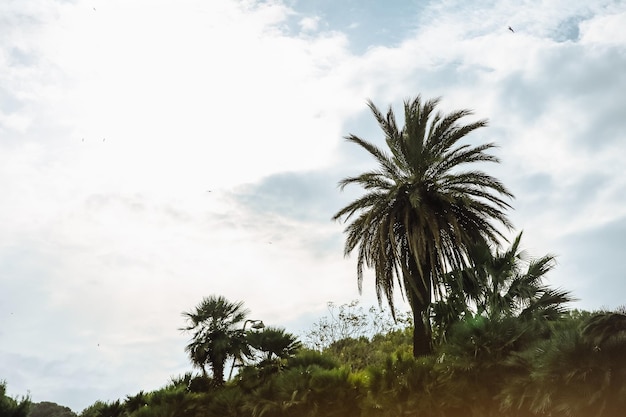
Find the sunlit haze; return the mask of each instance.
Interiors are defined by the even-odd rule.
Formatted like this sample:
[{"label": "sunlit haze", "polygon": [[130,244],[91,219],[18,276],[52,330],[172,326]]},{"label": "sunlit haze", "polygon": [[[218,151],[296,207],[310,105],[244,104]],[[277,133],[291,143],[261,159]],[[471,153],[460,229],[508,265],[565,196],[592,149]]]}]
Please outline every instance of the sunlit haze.
[{"label": "sunlit haze", "polygon": [[448,1],[163,0],[5,0],[0,3],[0,191],[0,380],[7,380],[9,396],[30,394],[33,401],[54,401],[78,412],[98,400],[109,401],[165,385],[170,378],[192,370],[184,349],[189,337],[178,330],[184,323],[181,312],[190,310],[205,296],[214,294],[245,303],[251,317],[301,336],[326,310],[326,302],[345,303],[358,298],[365,307],[376,303],[373,280],[366,276],[362,296],[357,289],[355,256],[343,258],[344,226],[330,217],[362,191],[337,189],[338,180],[376,166],[371,156],[342,140],[349,132],[383,146],[383,136],[366,106],[367,98],[385,110],[419,94],[426,98],[442,96],[441,110],[474,109],[469,121],[487,118],[490,126],[470,134],[475,143],[495,142],[501,163],[480,167],[503,182],[515,195],[509,215],[516,228],[510,235],[524,230],[522,245],[531,255],[556,254],[558,265],[546,283],[572,292],[578,309],[614,308],[626,304],[622,252],[626,244],[626,139],[626,4],[607,0]]}]

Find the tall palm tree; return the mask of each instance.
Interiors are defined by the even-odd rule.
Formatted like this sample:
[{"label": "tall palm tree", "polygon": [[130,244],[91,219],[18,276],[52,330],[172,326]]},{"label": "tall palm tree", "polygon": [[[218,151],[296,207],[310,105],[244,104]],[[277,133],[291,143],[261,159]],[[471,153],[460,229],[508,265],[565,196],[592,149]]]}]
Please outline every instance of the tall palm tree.
[{"label": "tall palm tree", "polygon": [[230,302],[222,296],[210,296],[203,299],[192,312],[182,312],[187,319],[188,325],[180,330],[193,333],[191,341],[185,348],[193,365],[199,367],[206,377],[206,364],[210,366],[215,383],[219,385],[224,384],[224,370],[226,361],[230,357],[242,358],[241,356],[250,354],[244,331],[239,324],[244,321],[249,311],[243,308],[243,302]]},{"label": "tall palm tree", "polygon": [[362,147],[378,161],[379,168],[354,177],[345,178],[339,183],[341,189],[351,184],[361,185],[367,193],[336,213],[332,219],[354,219],[346,228],[345,255],[349,254],[358,246],[357,269],[358,286],[361,291],[364,265],[374,269],[376,291],[380,303],[385,296],[393,312],[393,295],[396,283],[406,296],[414,315],[414,356],[421,356],[431,352],[431,333],[428,312],[433,296],[440,292],[449,270],[463,268],[470,264],[469,247],[478,241],[498,242],[503,236],[496,224],[513,227],[504,213],[510,206],[505,199],[514,197],[501,182],[479,170],[462,168],[467,164],[499,161],[496,157],[486,152],[496,146],[491,143],[475,146],[460,143],[470,132],[487,125],[485,119],[469,124],[460,124],[461,119],[473,113],[468,110],[460,110],[444,115],[435,111],[439,99],[423,101],[418,97],[404,102],[405,125],[399,129],[391,106],[385,117],[370,100],[368,105],[383,131],[391,155],[371,143],[354,135],[346,136],[347,140]]}]

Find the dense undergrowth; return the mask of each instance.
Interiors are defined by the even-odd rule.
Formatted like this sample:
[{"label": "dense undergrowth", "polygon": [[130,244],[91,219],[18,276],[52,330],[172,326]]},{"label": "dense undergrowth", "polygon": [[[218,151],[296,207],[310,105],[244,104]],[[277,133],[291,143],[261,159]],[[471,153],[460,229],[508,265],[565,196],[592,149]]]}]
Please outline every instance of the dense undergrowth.
[{"label": "dense undergrowth", "polygon": [[[113,402],[98,401],[81,412],[80,417],[222,417],[345,416],[364,417],[428,416],[454,417],[527,416],[618,417],[626,407],[626,316],[621,312],[590,312],[570,311],[558,319],[507,317],[492,319],[480,316],[466,318],[452,326],[444,342],[436,346],[434,355],[414,359],[411,350],[411,329],[407,327],[367,336],[349,337],[336,340],[320,351],[304,347],[288,357],[262,361],[242,367],[232,379],[221,384],[206,375],[188,373],[174,378],[163,388],[150,392],[141,392]],[[0,411],[1,416],[25,416],[28,399],[14,400],[3,395]]]}]

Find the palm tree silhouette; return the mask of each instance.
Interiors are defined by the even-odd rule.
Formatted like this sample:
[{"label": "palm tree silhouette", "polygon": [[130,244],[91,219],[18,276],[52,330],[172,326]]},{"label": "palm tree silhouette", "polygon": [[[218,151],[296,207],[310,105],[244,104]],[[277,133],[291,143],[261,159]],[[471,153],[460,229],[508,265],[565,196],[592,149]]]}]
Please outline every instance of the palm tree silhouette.
[{"label": "palm tree silhouette", "polygon": [[243,328],[239,324],[244,321],[248,312],[243,306],[243,302],[230,302],[221,296],[210,296],[202,299],[192,312],[183,312],[183,316],[187,318],[188,325],[180,330],[193,333],[191,341],[185,348],[193,365],[201,369],[204,376],[207,376],[206,365],[209,365],[212,372],[214,382],[218,385],[224,384],[224,370],[226,361],[230,357],[241,358],[242,355],[250,355]]},{"label": "palm tree silhouette", "polygon": [[373,144],[354,135],[346,136],[347,140],[360,146],[375,158],[379,165],[378,169],[340,180],[340,189],[352,184],[362,186],[367,193],[336,213],[332,219],[354,219],[346,228],[345,256],[358,247],[357,266],[358,286],[362,289],[363,270],[365,266],[374,268],[376,293],[380,304],[385,296],[393,313],[393,295],[396,284],[404,292],[413,312],[414,326],[413,344],[415,357],[431,353],[431,329],[428,314],[433,292],[442,287],[449,269],[461,269],[469,265],[469,248],[478,241],[498,242],[503,236],[494,223],[512,227],[504,212],[510,205],[503,199],[514,197],[497,179],[477,170],[462,170],[466,164],[485,162],[499,162],[496,157],[485,152],[496,146],[492,143],[476,146],[458,143],[471,132],[488,124],[485,120],[463,125],[458,122],[473,112],[461,109],[445,115],[435,111],[439,98],[423,101],[418,97],[404,102],[404,127],[399,130],[391,106],[385,117],[370,100],[367,104],[384,133],[389,154]]}]

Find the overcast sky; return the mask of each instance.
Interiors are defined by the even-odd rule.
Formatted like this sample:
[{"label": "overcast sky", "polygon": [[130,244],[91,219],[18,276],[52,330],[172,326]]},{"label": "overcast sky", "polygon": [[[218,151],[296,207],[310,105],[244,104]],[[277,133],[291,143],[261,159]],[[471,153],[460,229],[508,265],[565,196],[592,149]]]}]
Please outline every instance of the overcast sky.
[{"label": "overcast sky", "polygon": [[524,230],[522,245],[532,255],[556,254],[559,262],[548,283],[571,291],[580,300],[571,306],[586,309],[613,308],[626,304],[623,258],[626,236],[626,3],[606,0],[482,1],[256,0],[2,0],[0,4],[0,377],[7,380],[9,395],[30,394],[33,401],[54,401],[79,411],[98,400],[109,401],[165,385],[169,378],[191,370],[184,348],[181,312],[190,310],[205,296],[215,294],[246,303],[251,317],[300,335],[326,311],[326,302],[346,303],[359,298],[364,306],[375,303],[373,281],[366,279],[362,297],[356,289],[356,259],[343,257],[343,224],[331,222],[331,216],[361,192],[357,189],[337,190],[337,181],[375,166],[371,157],[341,138],[351,133],[383,145],[383,138],[365,104],[368,97],[384,110],[420,93],[426,98],[442,96],[441,110],[474,109],[475,118],[489,118],[489,127],[472,133],[474,143],[496,142],[501,163],[483,168],[503,181],[516,196],[510,216],[518,231]]}]

